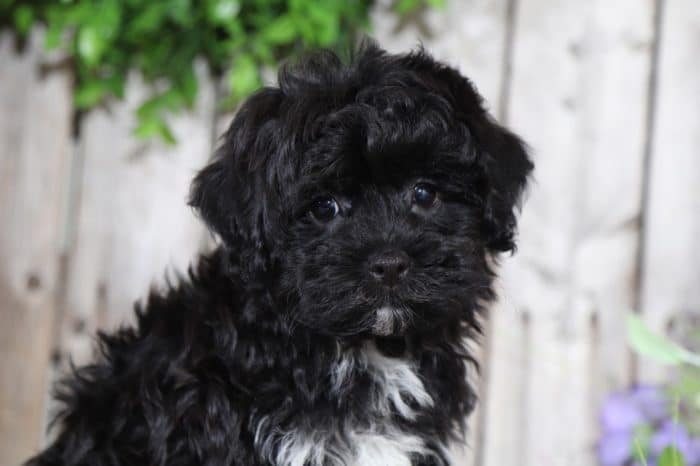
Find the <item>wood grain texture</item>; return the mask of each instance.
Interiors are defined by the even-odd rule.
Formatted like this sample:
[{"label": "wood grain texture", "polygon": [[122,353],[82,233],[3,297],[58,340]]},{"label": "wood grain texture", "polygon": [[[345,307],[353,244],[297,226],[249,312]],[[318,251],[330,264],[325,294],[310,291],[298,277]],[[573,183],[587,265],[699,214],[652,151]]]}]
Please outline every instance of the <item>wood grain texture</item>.
[{"label": "wood grain texture", "polygon": [[438,59],[442,60],[456,67],[473,81],[486,101],[488,106],[495,115],[501,103],[501,84],[503,77],[503,54],[506,36],[506,18],[507,0],[447,0],[445,8],[434,8],[423,12],[417,17],[401,21],[396,14],[389,12],[392,2],[385,0],[380,0],[375,8],[372,17],[373,35],[382,47],[393,53],[404,53],[417,48],[421,44]]},{"label": "wood grain texture", "polygon": [[[683,322],[691,314],[700,315],[700,249],[697,244],[700,234],[700,3],[693,0],[667,0],[663,3],[656,94],[656,113],[654,118],[645,242],[642,295],[642,312],[644,320],[656,331],[664,334],[673,321]],[[645,359],[640,361],[640,378],[649,381],[662,381],[668,373],[663,367]]]},{"label": "wood grain texture", "polygon": [[520,224],[520,248],[515,260],[506,263],[503,272],[504,301],[494,325],[495,347],[489,368],[494,375],[490,384],[484,464],[490,466],[595,465],[596,413],[603,394],[628,382],[629,358],[624,339],[624,315],[634,301],[643,170],[647,90],[652,38],[653,10],[651,1],[592,2],[531,0],[517,2],[508,123],[531,145],[536,165],[534,181]]},{"label": "wood grain texture", "polygon": [[[494,112],[504,108],[508,124],[531,145],[537,168],[521,221],[520,249],[514,258],[504,258],[498,290],[502,298],[492,310],[483,358],[482,401],[471,420],[467,448],[454,448],[455,466],[571,466],[595,464],[596,414],[603,396],[635,379],[659,382],[669,375],[664,368],[642,359],[635,375],[625,341],[624,315],[640,293],[642,316],[660,333],[686,315],[700,315],[700,251],[695,245],[700,232],[700,6],[696,0],[659,0],[663,6],[652,134],[647,136],[648,97],[654,30],[654,0],[589,1],[567,0],[449,0],[446,7],[402,23],[387,12],[390,0],[381,0],[373,13],[374,34],[382,46],[399,53],[423,43],[426,49],[472,78]],[[179,145],[174,148],[133,140],[133,111],[147,89],[135,78],[130,79],[126,102],[93,111],[84,118],[76,156],[70,138],[71,103],[70,77],[64,70],[41,75],[40,36],[34,36],[25,54],[15,54],[8,36],[0,36],[0,277],[0,465],[15,465],[41,446],[52,341],[79,364],[91,358],[96,328],[112,328],[130,319],[133,301],[143,298],[151,282],[162,286],[166,269],[183,271],[209,237],[184,203],[189,181],[211,154],[211,139],[229,125],[230,115],[216,115],[213,86],[205,82],[194,112],[172,119]],[[651,140],[642,263],[638,264],[645,142]],[[508,4],[514,4],[514,27],[509,30]],[[642,264],[641,290],[635,290],[635,275]],[[512,61],[506,56],[509,33],[512,37]],[[66,195],[72,182],[75,196]]]},{"label": "wood grain texture", "polygon": [[[418,17],[403,21],[387,11],[391,6],[391,2],[381,1],[373,13],[374,36],[381,46],[394,53],[404,53],[417,47],[420,43],[437,58],[456,67],[473,81],[485,99],[490,110],[496,116],[502,105],[501,89],[504,76],[504,53],[507,34],[507,0],[453,0],[446,2],[445,8],[427,10]],[[479,388],[481,402],[469,418],[467,434],[464,445],[454,445],[451,452],[455,466],[469,466],[479,464],[482,456],[483,418],[482,404],[488,399],[489,368],[482,364],[481,374],[470,374],[474,384]],[[482,345],[471,345],[479,360],[487,360],[491,334],[487,333]]]},{"label": "wood grain texture", "polygon": [[0,178],[0,208],[2,223],[0,230],[0,465],[17,465],[39,448],[43,434],[45,398],[61,237],[65,172],[71,153],[70,125],[71,117],[71,96],[69,76],[63,73],[41,74],[42,33],[35,33],[21,55],[15,49],[10,35],[0,35]]},{"label": "wood grain texture", "polygon": [[199,168],[203,167],[211,153],[211,139],[214,110],[213,88],[202,69],[199,95],[194,111],[173,118],[172,125],[178,144],[169,148],[159,141],[143,142],[134,138],[131,133],[135,125],[134,110],[145,94],[146,88],[135,76],[128,81],[126,103],[112,103],[108,109],[95,110],[84,118],[80,143],[81,163],[80,194],[76,208],[76,230],[69,252],[63,319],[60,332],[63,352],[79,364],[91,359],[94,333],[97,328],[112,329],[132,318],[133,302],[145,297],[150,286],[163,286],[167,273],[171,278],[186,271],[188,264],[195,259],[203,240],[204,227],[185,203],[191,180]]}]

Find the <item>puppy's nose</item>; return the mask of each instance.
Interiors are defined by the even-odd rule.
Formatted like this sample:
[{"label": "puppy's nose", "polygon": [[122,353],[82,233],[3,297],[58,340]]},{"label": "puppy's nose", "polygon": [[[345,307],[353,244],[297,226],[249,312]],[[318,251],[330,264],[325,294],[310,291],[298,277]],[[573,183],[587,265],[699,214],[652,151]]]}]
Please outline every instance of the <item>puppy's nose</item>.
[{"label": "puppy's nose", "polygon": [[405,252],[398,250],[391,250],[376,255],[371,258],[369,262],[369,272],[371,276],[385,285],[391,287],[395,286],[401,278],[405,276],[409,268],[410,261],[408,256]]}]

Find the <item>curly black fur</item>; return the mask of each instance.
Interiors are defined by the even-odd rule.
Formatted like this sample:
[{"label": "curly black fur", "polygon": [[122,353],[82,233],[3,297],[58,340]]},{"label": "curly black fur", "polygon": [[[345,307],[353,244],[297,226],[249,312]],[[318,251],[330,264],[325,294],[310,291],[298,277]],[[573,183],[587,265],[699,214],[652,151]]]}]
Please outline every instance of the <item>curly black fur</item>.
[{"label": "curly black fur", "polygon": [[[222,247],[201,258],[188,277],[163,293],[152,292],[144,306],[136,306],[137,325],[100,336],[97,362],[77,370],[56,391],[63,407],[55,422],[61,428],[53,444],[26,464],[30,466],[204,465],[215,466],[287,464],[297,466],[353,465],[365,458],[361,450],[375,445],[408,455],[392,457],[395,464],[446,465],[445,443],[459,435],[463,421],[476,400],[466,377],[472,360],[463,343],[479,333],[478,314],[494,296],[489,261],[496,253],[514,249],[515,210],[532,166],[519,139],[491,119],[471,83],[454,69],[437,62],[423,51],[390,56],[372,43],[363,44],[348,65],[331,52],[319,52],[280,72],[279,87],[264,88],[246,101],[239,110],[215,158],[194,180],[190,202],[222,241]],[[367,263],[378,251],[404,250],[411,268],[394,288],[384,287],[367,272]],[[317,198],[335,199],[339,215],[321,222],[308,213]],[[417,208],[412,196],[416,182],[434,187],[438,195],[433,206]],[[392,309],[391,332],[377,333],[377,309]],[[394,372],[405,380],[390,378]]]}]

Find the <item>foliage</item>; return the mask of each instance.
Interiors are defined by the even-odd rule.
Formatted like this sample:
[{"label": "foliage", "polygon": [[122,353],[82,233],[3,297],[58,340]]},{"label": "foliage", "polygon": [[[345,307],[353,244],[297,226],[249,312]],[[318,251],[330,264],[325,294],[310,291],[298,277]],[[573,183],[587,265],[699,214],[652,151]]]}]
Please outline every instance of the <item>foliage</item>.
[{"label": "foliage", "polygon": [[[130,70],[137,70],[152,87],[152,92],[137,111],[138,123],[135,134],[144,138],[159,136],[172,143],[175,139],[165,120],[166,115],[193,106],[200,84],[195,69],[195,60],[203,59],[216,79],[224,77],[227,85],[223,106],[229,109],[262,85],[261,71],[266,67],[274,67],[281,57],[296,57],[306,48],[329,47],[341,52],[349,51],[359,34],[368,29],[370,8],[374,0],[0,0],[0,26],[10,27],[21,37],[26,37],[36,23],[46,24],[45,46],[47,50],[59,49],[66,53],[75,72],[74,105],[79,109],[90,109],[110,98],[123,99],[125,83]],[[396,14],[406,14],[420,8],[441,5],[444,0],[396,0],[394,7]]]},{"label": "foliage", "polygon": [[645,326],[641,319],[634,314],[630,314],[627,318],[628,341],[632,347],[640,354],[651,358],[662,363],[674,365],[679,365],[684,363],[700,367],[700,356],[684,349],[672,342],[660,336],[655,334]]},{"label": "foliage", "polygon": [[627,322],[628,340],[632,348],[641,355],[662,363],[678,366],[679,380],[668,386],[638,385],[627,390],[609,395],[601,409],[600,418],[602,436],[598,444],[598,459],[602,466],[700,466],[700,363],[700,355],[685,349],[652,331],[636,315],[630,315]]}]

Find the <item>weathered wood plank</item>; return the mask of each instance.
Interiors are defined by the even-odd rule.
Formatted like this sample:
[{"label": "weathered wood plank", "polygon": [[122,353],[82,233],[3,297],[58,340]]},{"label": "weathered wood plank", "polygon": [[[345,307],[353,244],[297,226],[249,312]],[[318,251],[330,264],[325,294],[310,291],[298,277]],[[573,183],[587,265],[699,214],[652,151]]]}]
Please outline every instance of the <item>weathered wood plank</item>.
[{"label": "weathered wood plank", "polygon": [[0,208],[2,223],[0,230],[0,465],[15,465],[25,460],[39,448],[43,436],[44,406],[46,388],[61,235],[65,173],[71,154],[71,97],[70,76],[60,71],[42,75],[42,35],[38,33],[32,36],[27,48],[20,54],[14,50],[13,41],[9,34],[0,36],[0,133]]},{"label": "weathered wood plank", "polygon": [[[634,281],[641,201],[647,89],[653,31],[653,1],[626,0],[622,2],[521,0],[517,5],[509,111],[509,124],[531,144],[536,163],[535,181],[521,220],[520,255],[505,264],[503,285],[507,298],[502,306],[513,316],[526,312],[527,318],[510,318],[499,315],[494,323],[495,357],[491,362],[492,377],[490,388],[485,464],[490,466],[595,465],[596,412],[602,393],[628,383],[629,355],[624,342],[624,315],[635,299]],[[521,330],[505,329],[520,322],[527,324]],[[501,404],[517,408],[508,411]]]},{"label": "weathered wood plank", "polygon": [[[450,0],[443,9],[431,9],[410,21],[403,23],[393,14],[388,14],[387,9],[391,7],[391,2],[381,2],[373,14],[374,35],[381,45],[391,52],[403,53],[416,48],[420,42],[433,56],[457,67],[475,83],[494,114],[501,108],[504,57],[507,21],[507,0]],[[455,466],[468,466],[478,464],[482,455],[483,419],[482,403],[469,418],[466,445],[454,445],[451,452]],[[481,402],[485,403],[488,397],[489,369],[483,362],[481,376],[469,374],[479,389]],[[482,346],[472,345],[482,361],[490,359],[485,352],[492,342],[485,340]]]},{"label": "weathered wood plank", "polygon": [[[658,332],[665,333],[674,318],[682,322],[684,315],[700,314],[700,249],[696,246],[700,233],[700,3],[693,0],[668,0],[663,3],[656,102],[650,170],[642,287],[642,312],[645,321]],[[667,372],[664,368],[644,358],[640,363],[640,377],[647,381],[662,381]]]},{"label": "weathered wood plank", "polygon": [[131,133],[135,125],[133,112],[147,89],[133,76],[127,87],[127,102],[112,104],[108,110],[95,110],[84,118],[80,143],[83,160],[79,202],[77,206],[76,232],[70,250],[61,335],[63,352],[70,355],[76,363],[83,363],[92,356],[94,330],[98,328],[113,328],[131,318],[134,301],[144,298],[151,284],[163,285],[167,269],[170,275],[184,271],[196,255],[203,241],[204,227],[185,204],[189,185],[197,169],[204,165],[210,154],[214,110],[213,87],[202,71],[199,97],[193,112],[177,116],[172,122],[178,144],[168,148],[158,141],[145,143],[135,139]]},{"label": "weathered wood plank", "polygon": [[394,2],[381,0],[372,15],[373,35],[382,47],[393,53],[403,53],[415,49],[420,43],[437,58],[457,67],[475,83],[493,113],[500,108],[506,26],[506,13],[508,0],[448,0],[444,8],[433,8],[421,13],[418,18],[402,21],[395,14],[388,11]]},{"label": "weathered wood plank", "polygon": [[527,427],[526,417],[527,413],[527,391],[526,380],[529,364],[529,335],[528,314],[522,311],[518,312],[513,304],[508,301],[506,290],[500,285],[501,301],[491,310],[490,323],[490,351],[489,358],[486,362],[488,373],[488,391],[481,409],[483,413],[483,443],[480,447],[483,452],[482,465],[520,465],[524,439],[523,432]]}]

